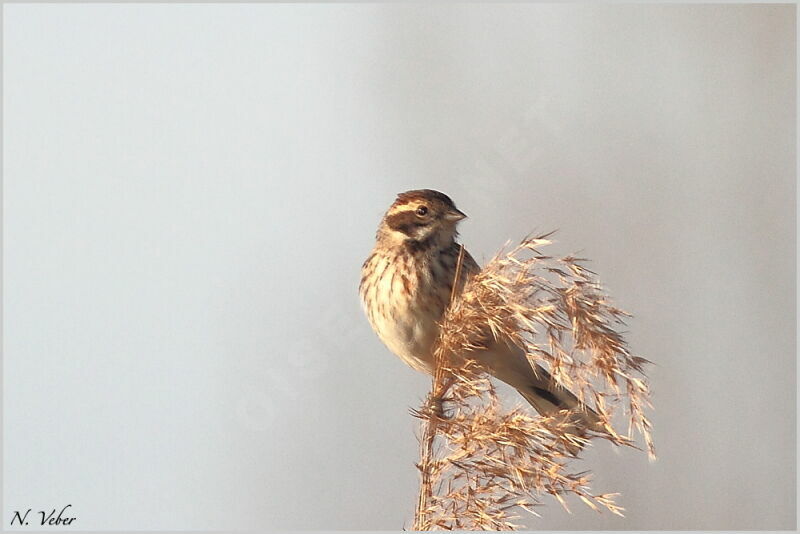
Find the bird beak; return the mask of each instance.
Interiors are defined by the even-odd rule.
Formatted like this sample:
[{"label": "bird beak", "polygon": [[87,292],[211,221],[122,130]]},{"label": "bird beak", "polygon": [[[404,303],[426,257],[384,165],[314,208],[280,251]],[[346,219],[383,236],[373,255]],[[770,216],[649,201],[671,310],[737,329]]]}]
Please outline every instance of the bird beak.
[{"label": "bird beak", "polygon": [[454,208],[454,209],[445,214],[444,218],[448,221],[453,222],[457,222],[467,217],[468,216],[459,210]]}]

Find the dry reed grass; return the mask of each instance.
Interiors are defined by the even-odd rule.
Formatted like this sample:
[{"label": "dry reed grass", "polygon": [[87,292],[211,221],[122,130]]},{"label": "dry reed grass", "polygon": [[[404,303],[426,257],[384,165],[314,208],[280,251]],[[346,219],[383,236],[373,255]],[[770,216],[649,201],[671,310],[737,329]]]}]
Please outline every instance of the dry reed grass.
[{"label": "dry reed grass", "polygon": [[[649,361],[631,354],[620,330],[627,313],[611,305],[593,274],[582,265],[585,260],[574,257],[553,258],[542,254],[538,249],[551,243],[549,234],[528,238],[507,253],[500,253],[466,284],[459,298],[454,294],[443,322],[436,350],[436,371],[428,400],[414,415],[422,420],[420,471],[421,483],[413,530],[514,530],[523,509],[537,515],[533,508],[542,505],[541,496],[550,494],[566,508],[565,496],[574,495],[592,508],[622,515],[622,509],[613,500],[616,494],[592,494],[588,472],[574,472],[568,467],[577,450],[593,438],[603,438],[617,445],[635,447],[634,430],[642,437],[650,458],[655,458],[650,422],[644,411],[649,406],[648,387],[643,367]],[[483,346],[491,338],[507,338],[527,350],[528,357],[548,368],[555,380],[595,406],[603,428],[581,437],[569,434],[567,417],[539,417],[527,408],[506,409],[501,405],[494,387],[475,362],[464,355]],[[618,411],[626,415],[627,430],[622,434],[614,426]]]}]

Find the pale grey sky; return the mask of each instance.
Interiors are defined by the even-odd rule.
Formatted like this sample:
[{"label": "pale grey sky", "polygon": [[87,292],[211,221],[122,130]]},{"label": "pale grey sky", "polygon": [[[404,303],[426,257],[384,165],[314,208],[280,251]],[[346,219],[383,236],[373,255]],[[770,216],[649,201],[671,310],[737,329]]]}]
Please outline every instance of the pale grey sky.
[{"label": "pale grey sky", "polygon": [[479,261],[533,230],[560,229],[555,253],[582,251],[623,308],[634,313],[629,336],[634,350],[658,363],[652,372],[657,463],[630,449],[618,454],[602,443],[587,452],[583,467],[595,470],[595,490],[620,492],[627,518],[592,512],[576,502],[569,516],[553,500],[526,524],[536,529],[794,529],[796,516],[795,209],[795,7],[790,5],[306,5],[294,4],[78,5],[4,5],[4,369],[4,519],[17,509],[59,507],[70,502],[80,529],[400,528],[411,519],[417,488],[415,422],[407,413],[425,394],[429,379],[408,369],[382,346],[362,316],[357,296],[360,264],[370,251],[376,224],[397,192],[423,186],[445,191],[468,216],[461,237]]}]

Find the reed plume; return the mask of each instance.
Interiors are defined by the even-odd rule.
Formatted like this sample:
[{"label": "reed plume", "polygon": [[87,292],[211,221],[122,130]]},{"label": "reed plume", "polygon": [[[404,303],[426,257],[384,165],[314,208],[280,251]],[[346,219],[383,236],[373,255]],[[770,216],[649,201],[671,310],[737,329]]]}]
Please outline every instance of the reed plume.
[{"label": "reed plume", "polygon": [[[551,243],[550,234],[527,238],[508,252],[502,251],[466,283],[460,295],[453,294],[443,320],[435,351],[436,366],[431,391],[424,405],[411,413],[421,419],[420,487],[413,530],[515,530],[524,509],[535,515],[544,495],[550,494],[566,508],[565,495],[575,495],[592,508],[622,515],[623,509],[613,501],[616,494],[596,494],[591,491],[589,473],[570,470],[570,462],[592,438],[605,439],[618,446],[637,447],[636,435],[640,436],[651,459],[655,457],[650,422],[644,410],[650,406],[648,386],[643,367],[648,361],[631,353],[620,330],[628,314],[612,305],[592,273],[582,265],[586,260],[572,256],[556,258],[542,254],[539,249]],[[570,434],[569,414],[547,417],[537,416],[525,408],[504,408],[493,385],[468,353],[484,346],[492,339],[508,339],[526,350],[529,359],[548,368],[554,380],[575,393],[580,400],[594,405],[601,423],[585,435]],[[627,422],[624,433],[616,427]]]}]

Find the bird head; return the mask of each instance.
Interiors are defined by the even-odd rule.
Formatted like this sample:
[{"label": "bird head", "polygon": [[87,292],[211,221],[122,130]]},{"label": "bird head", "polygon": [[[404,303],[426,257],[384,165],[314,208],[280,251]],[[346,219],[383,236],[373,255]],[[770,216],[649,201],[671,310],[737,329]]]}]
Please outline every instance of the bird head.
[{"label": "bird head", "polygon": [[431,245],[446,246],[453,242],[457,234],[456,225],[467,216],[458,209],[448,196],[435,190],[423,189],[400,193],[385,215],[378,236],[384,236],[398,242],[403,242],[414,245]]}]

